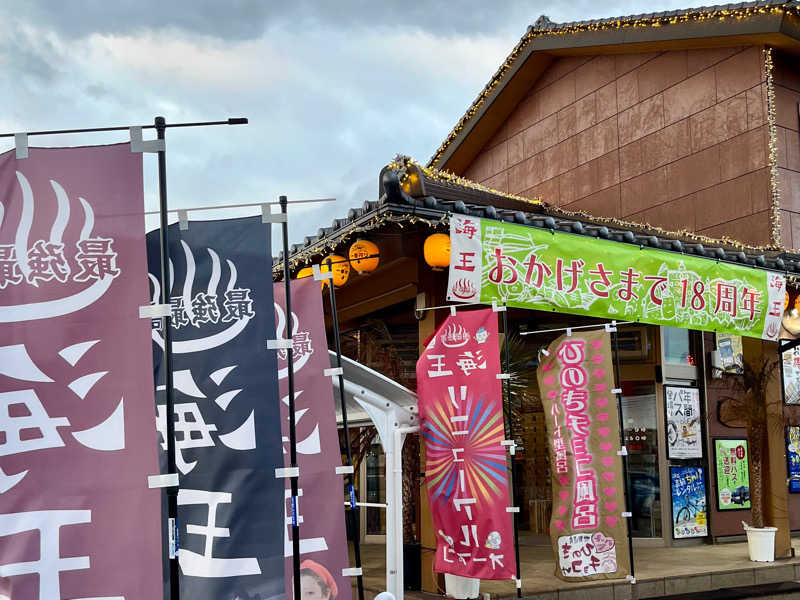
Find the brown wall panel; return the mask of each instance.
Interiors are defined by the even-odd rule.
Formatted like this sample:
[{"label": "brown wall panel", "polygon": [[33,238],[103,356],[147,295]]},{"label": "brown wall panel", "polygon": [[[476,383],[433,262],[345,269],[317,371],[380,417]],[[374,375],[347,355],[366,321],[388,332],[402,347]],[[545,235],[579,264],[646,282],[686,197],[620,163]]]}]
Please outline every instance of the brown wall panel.
[{"label": "brown wall panel", "polygon": [[[538,80],[501,129],[464,172],[465,176],[497,189],[527,196],[539,196],[552,205],[674,229],[688,229],[711,235],[728,235],[749,243],[764,244],[770,242],[768,146],[763,53],[759,46],[624,55],[556,58]],[[800,230],[800,137],[797,132],[796,102],[800,99],[800,79],[792,62],[777,56],[775,74],[779,119],[779,153],[784,211],[784,238],[796,247],[800,245],[793,228]]]}]

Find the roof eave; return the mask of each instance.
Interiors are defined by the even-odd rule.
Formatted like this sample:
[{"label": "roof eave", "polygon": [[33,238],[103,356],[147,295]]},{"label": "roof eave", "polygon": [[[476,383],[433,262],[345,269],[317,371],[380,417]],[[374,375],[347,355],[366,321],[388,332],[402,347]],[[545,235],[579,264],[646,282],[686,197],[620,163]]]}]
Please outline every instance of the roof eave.
[{"label": "roof eave", "polygon": [[767,45],[800,55],[800,16],[790,12],[753,15],[745,19],[728,19],[716,21],[688,22],[664,26],[612,28],[538,35],[522,49],[502,78],[456,133],[441,154],[430,162],[429,166],[461,175],[478,153],[491,138],[556,56],[580,54],[612,54],[749,45]]}]

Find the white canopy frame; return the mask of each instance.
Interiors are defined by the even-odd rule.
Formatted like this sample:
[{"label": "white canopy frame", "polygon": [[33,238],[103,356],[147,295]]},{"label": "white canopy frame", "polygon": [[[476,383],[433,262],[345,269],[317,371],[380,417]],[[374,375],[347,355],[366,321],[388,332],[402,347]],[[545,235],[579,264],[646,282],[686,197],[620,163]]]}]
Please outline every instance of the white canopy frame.
[{"label": "white canopy frame", "polygon": [[[386,590],[394,595],[396,600],[403,600],[404,585],[402,520],[403,512],[402,483],[402,450],[407,434],[419,431],[416,400],[416,394],[381,374],[357,362],[342,356],[345,394],[362,409],[376,427],[385,456],[386,475]],[[333,378],[334,385],[338,390],[339,378]],[[331,353],[333,361],[335,354]]]}]

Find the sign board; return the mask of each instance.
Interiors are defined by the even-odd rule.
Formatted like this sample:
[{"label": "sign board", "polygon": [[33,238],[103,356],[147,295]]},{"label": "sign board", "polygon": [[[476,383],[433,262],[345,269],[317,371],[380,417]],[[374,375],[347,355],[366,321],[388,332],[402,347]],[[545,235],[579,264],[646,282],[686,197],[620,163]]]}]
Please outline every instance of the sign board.
[{"label": "sign board", "polygon": [[673,539],[704,537],[708,535],[706,490],[705,486],[704,469],[700,467],[670,467],[673,532]]},{"label": "sign board", "polygon": [[592,316],[776,340],[781,328],[785,290],[785,278],[782,274],[679,253],[486,219],[455,215],[450,220],[451,255],[447,299],[453,301],[489,303],[493,301],[504,302],[513,307]]},{"label": "sign board", "polygon": [[664,386],[665,395],[668,447],[668,458],[675,459],[702,458],[702,449],[700,419],[699,390],[697,388],[677,386]]},{"label": "sign board", "polygon": [[743,439],[714,439],[718,511],[751,509],[749,479],[748,450],[747,440]]}]

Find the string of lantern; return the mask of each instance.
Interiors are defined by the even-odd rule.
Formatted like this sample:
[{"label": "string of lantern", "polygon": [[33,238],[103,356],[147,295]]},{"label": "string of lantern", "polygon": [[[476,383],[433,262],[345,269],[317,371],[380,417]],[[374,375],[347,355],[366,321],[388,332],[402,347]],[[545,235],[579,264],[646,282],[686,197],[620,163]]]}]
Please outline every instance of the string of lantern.
[{"label": "string of lantern", "polygon": [[715,9],[703,8],[674,15],[656,15],[624,17],[591,22],[582,22],[543,28],[530,28],[523,36],[443,142],[428,162],[428,167],[437,164],[448,147],[460,134],[470,120],[477,114],[481,107],[505,78],[525,49],[538,37],[568,35],[585,32],[593,32],[611,29],[654,28],[683,23],[713,21],[740,20],[767,14],[800,14],[800,8],[796,3],[788,4],[773,6],[754,6]]}]

